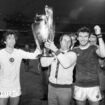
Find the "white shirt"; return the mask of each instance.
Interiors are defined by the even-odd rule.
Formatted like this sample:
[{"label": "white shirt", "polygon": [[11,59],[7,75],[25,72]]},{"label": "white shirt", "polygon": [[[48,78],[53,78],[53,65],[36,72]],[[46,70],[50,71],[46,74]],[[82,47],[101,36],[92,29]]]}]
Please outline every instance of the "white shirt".
[{"label": "white shirt", "polygon": [[11,53],[8,53],[5,49],[1,49],[3,50],[0,50],[0,91],[10,91],[14,89],[21,89],[20,84],[20,69],[21,61],[23,58],[26,59],[35,59],[38,54],[38,50],[37,50],[33,53],[26,52],[20,49],[14,49],[13,53],[9,54]]}]

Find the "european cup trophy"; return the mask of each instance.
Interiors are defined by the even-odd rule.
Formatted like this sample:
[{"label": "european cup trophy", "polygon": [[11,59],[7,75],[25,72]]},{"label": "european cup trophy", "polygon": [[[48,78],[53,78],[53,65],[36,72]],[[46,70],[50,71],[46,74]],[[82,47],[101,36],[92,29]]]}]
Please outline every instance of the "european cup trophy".
[{"label": "european cup trophy", "polygon": [[49,56],[49,50],[48,49],[44,47],[44,43],[48,40],[54,41],[52,40],[54,40],[55,32],[53,21],[53,10],[50,6],[49,8],[46,4],[45,9],[45,14],[41,15],[39,15],[37,14],[35,18],[34,23],[32,23],[32,30],[34,37],[36,43],[42,51],[42,53],[43,51],[42,56]]}]

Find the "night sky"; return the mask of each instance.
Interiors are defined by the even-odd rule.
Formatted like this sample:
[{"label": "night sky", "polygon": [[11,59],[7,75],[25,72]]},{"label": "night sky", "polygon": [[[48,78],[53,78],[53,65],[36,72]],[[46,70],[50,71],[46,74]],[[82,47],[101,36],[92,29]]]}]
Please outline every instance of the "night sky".
[{"label": "night sky", "polygon": [[[0,30],[2,31],[5,29],[11,29],[11,27],[15,29],[19,29],[24,30],[27,25],[26,31],[27,29],[30,30],[31,30],[31,24],[33,23],[35,15],[38,13],[39,14],[43,14],[45,5],[47,4],[47,5],[52,7],[54,12],[54,21],[56,25],[58,31],[65,31],[62,29],[67,29],[68,27],[68,31],[70,29],[69,25],[72,24],[103,24],[105,27],[105,0],[0,0]],[[12,23],[12,27],[11,25]],[[72,28],[73,30],[73,27]]]},{"label": "night sky", "polygon": [[44,7],[46,4],[54,8],[54,13],[55,21],[65,23],[69,21],[72,23],[91,23],[100,23],[105,24],[105,0],[0,0],[0,21],[3,21],[4,18],[8,18],[8,16],[18,13],[23,15],[27,17],[26,21],[33,21],[35,14],[38,13],[40,14],[43,13]]}]

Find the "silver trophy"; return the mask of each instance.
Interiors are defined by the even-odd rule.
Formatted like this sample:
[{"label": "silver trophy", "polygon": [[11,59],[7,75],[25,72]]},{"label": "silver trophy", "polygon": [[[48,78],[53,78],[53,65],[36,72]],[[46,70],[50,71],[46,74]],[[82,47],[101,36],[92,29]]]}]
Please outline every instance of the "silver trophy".
[{"label": "silver trophy", "polygon": [[45,9],[45,14],[39,15],[37,14],[35,18],[34,23],[32,23],[32,30],[34,37],[36,43],[42,51],[43,52],[43,56],[49,56],[49,50],[48,49],[44,47],[44,43],[48,40],[49,40],[53,41],[54,39],[55,34],[55,30],[53,22],[53,11],[51,7],[48,7],[46,4]]}]

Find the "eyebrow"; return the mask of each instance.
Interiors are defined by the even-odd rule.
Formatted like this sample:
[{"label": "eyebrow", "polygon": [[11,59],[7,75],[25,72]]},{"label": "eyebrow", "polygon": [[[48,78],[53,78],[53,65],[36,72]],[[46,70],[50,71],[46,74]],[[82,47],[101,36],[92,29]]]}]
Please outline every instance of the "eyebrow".
[{"label": "eyebrow", "polygon": [[62,39],[64,40],[71,41],[73,39]]}]

